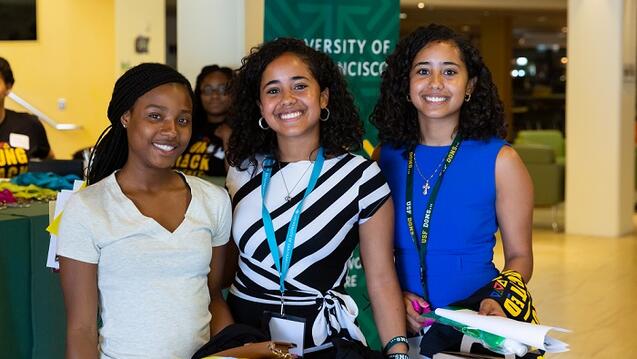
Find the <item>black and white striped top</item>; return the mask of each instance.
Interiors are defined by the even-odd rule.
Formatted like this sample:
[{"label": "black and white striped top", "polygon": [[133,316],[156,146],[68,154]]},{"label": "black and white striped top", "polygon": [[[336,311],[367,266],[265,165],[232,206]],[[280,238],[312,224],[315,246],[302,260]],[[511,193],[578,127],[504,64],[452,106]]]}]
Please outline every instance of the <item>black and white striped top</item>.
[{"label": "black and white striped top", "polygon": [[[342,300],[348,260],[359,241],[358,226],[370,218],[390,196],[389,188],[376,163],[354,154],[345,154],[338,157],[326,159],[315,189],[305,200],[300,218],[289,270],[286,280],[285,302],[287,307],[297,306],[295,316],[300,308],[307,305],[306,330],[313,330],[312,325],[317,316],[316,305],[336,296],[349,307],[343,309],[358,312],[350,298]],[[262,220],[261,205],[262,157],[256,170],[252,167],[243,172],[231,167],[227,179],[227,186],[233,202],[233,222],[232,235],[239,251],[239,269],[230,290],[231,295],[259,306],[240,309],[244,311],[249,308],[278,311],[280,303],[279,277],[268,246]],[[265,203],[271,214],[280,252],[282,252],[290,220],[297,204],[302,198],[312,170],[310,160],[298,162],[275,164],[273,170]],[[315,345],[320,345],[323,338],[314,336]],[[286,203],[285,198],[289,189],[292,200]],[[252,315],[260,317],[261,311]],[[329,335],[331,329],[325,328]]]}]

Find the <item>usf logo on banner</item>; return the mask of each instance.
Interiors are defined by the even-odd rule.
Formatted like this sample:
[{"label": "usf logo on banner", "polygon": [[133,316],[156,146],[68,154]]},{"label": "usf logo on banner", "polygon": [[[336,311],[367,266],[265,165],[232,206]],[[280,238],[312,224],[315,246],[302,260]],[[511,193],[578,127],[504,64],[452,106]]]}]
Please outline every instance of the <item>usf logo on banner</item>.
[{"label": "usf logo on banner", "polygon": [[[307,45],[330,55],[346,77],[365,125],[365,138],[362,149],[370,156],[377,141],[377,130],[367,121],[379,94],[380,76],[386,65],[384,60],[394,49],[399,34],[399,0],[265,0],[264,40],[268,41],[278,37],[293,37],[304,40]],[[348,263],[349,269],[346,285],[348,291],[359,306],[359,323],[371,348],[380,349],[380,344],[369,301],[364,273],[362,268],[358,249]]]}]

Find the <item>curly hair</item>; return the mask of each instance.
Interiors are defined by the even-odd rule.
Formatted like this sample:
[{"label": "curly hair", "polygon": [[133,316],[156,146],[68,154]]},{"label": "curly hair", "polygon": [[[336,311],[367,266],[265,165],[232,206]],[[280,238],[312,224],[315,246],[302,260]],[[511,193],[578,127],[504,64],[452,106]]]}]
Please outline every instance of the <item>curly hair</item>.
[{"label": "curly hair", "polygon": [[413,104],[406,100],[410,89],[410,70],[415,57],[420,50],[434,42],[445,42],[454,44],[460,51],[462,60],[466,65],[469,79],[476,78],[476,83],[469,102],[463,102],[460,112],[458,132],[463,138],[485,140],[493,136],[506,137],[506,131],[503,108],[490,72],[484,63],[478,50],[466,39],[447,27],[435,24],[431,24],[425,27],[420,27],[401,40],[397,45],[394,51],[387,59],[387,66],[382,75],[381,90],[380,96],[370,117],[370,122],[378,128],[380,141],[395,147],[405,147],[407,151],[413,150],[420,141],[420,134],[417,111]]},{"label": "curly hair", "polygon": [[193,137],[191,141],[197,140],[195,134],[201,134],[207,121],[207,114],[205,109],[201,100],[201,86],[205,78],[212,73],[218,72],[226,76],[229,84],[233,80],[235,73],[230,67],[221,67],[215,64],[209,65],[203,67],[197,77],[194,92],[193,115]]},{"label": "curly hair", "polygon": [[326,156],[336,156],[346,152],[359,150],[362,137],[362,124],[353,98],[348,89],[344,78],[335,62],[328,55],[310,48],[301,40],[290,38],[279,38],[251,49],[250,54],[242,59],[242,65],[231,87],[234,101],[230,111],[232,132],[227,153],[228,163],[244,171],[250,166],[244,162],[249,159],[249,164],[256,165],[256,154],[277,154],[277,140],[275,131],[261,129],[258,124],[261,114],[259,107],[261,77],[267,66],[275,59],[286,53],[292,53],[306,63],[311,73],[317,81],[321,90],[329,89],[329,106],[330,116],[328,121],[320,122],[320,144],[324,149]]}]

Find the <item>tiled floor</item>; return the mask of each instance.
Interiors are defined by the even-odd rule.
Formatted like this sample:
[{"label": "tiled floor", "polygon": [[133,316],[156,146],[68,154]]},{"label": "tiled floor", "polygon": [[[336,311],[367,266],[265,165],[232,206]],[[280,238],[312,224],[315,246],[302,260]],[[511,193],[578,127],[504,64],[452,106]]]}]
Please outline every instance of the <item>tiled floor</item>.
[{"label": "tiled floor", "polygon": [[[637,234],[613,238],[586,237],[552,232],[543,222],[538,224],[533,234],[535,266],[534,273],[529,286],[534,298],[540,321],[544,324],[563,327],[574,331],[569,334],[559,334],[555,336],[571,345],[571,352],[550,355],[549,358],[567,359],[572,358],[637,358],[637,262]],[[496,256],[496,263],[503,263],[501,248]],[[543,216],[541,212],[536,218]]]}]

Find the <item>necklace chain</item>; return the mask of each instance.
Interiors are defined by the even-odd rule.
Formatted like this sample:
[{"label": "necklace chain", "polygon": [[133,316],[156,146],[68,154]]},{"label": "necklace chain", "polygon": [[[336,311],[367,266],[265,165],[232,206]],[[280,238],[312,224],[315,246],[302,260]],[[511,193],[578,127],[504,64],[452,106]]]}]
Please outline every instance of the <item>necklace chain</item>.
[{"label": "necklace chain", "polygon": [[288,189],[288,188],[280,161],[278,161],[279,171],[280,171],[284,186],[287,193],[287,194],[284,198],[286,202],[290,202],[291,200],[291,194],[292,194],[294,190],[305,176],[309,169],[313,166],[314,162],[310,160],[310,164],[305,170],[299,179],[296,183],[292,188],[293,189]]},{"label": "necklace chain", "polygon": [[414,154],[414,162],[415,168],[420,177],[425,181],[422,187],[422,191],[423,195],[427,195],[429,190],[431,189],[429,182],[439,170],[444,163],[445,161],[446,156],[443,156],[442,160],[441,161],[433,172],[428,178],[423,175],[418,165],[418,161],[416,160],[415,153]]}]

